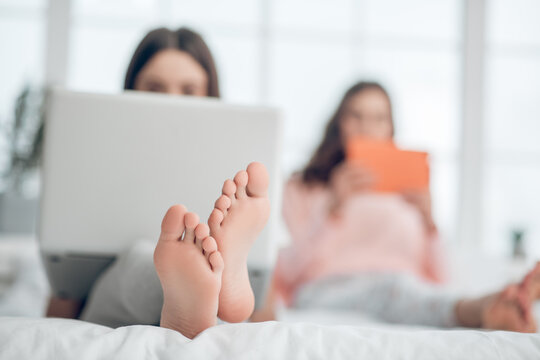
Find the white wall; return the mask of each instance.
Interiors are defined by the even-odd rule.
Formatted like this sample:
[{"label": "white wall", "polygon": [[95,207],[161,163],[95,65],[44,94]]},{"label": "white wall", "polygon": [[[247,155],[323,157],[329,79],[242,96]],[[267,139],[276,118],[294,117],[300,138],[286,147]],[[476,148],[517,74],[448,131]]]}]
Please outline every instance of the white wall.
[{"label": "white wall", "polygon": [[[286,128],[284,167],[288,174],[303,165],[319,139],[324,125],[346,88],[358,79],[378,80],[388,87],[394,101],[398,141],[405,146],[429,151],[432,155],[432,185],[435,217],[447,238],[476,244],[491,252],[502,253],[508,251],[511,227],[525,226],[530,244],[537,239],[536,253],[540,254],[540,194],[535,188],[540,181],[540,107],[538,99],[540,87],[540,3],[534,0],[479,0],[487,26],[479,30],[485,31],[484,68],[483,104],[479,104],[483,119],[477,119],[482,138],[482,178],[476,179],[465,171],[464,180],[483,192],[471,222],[479,224],[478,236],[468,229],[458,233],[458,204],[467,205],[460,187],[459,171],[469,154],[462,154],[463,88],[468,82],[463,80],[465,57],[464,36],[475,36],[464,32],[465,0],[231,0],[227,1],[211,0],[71,0],[71,19],[65,19],[69,34],[65,51],[67,55],[65,72],[66,86],[79,90],[116,92],[121,91],[124,73],[134,48],[146,31],[156,26],[190,26],[204,35],[216,57],[225,100],[251,104],[272,104],[284,109]],[[0,49],[9,55],[0,58],[0,119],[7,120],[15,95],[27,78],[38,83],[44,78],[46,52],[45,31],[47,13],[45,0],[0,0]],[[64,6],[56,0],[50,0],[54,6]]]}]

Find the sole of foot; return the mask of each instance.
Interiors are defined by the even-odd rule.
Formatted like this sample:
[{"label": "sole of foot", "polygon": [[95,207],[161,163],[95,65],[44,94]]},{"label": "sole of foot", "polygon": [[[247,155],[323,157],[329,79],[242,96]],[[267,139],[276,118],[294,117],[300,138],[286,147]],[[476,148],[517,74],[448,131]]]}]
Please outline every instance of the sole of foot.
[{"label": "sole of foot", "polygon": [[196,214],[188,212],[183,205],[175,205],[168,210],[162,221],[161,234],[154,252],[154,264],[163,289],[164,301],[161,316],[160,326],[178,331],[188,338],[192,338],[209,327],[215,325],[217,320],[218,302],[224,263],[216,242],[209,234],[208,225],[199,223],[199,218]]},{"label": "sole of foot", "polygon": [[249,318],[254,308],[254,296],[249,280],[247,265],[247,259],[250,248],[266,224],[270,213],[270,205],[267,193],[269,180],[266,168],[260,163],[250,163],[246,170],[237,173],[233,180],[226,180],[222,189],[222,194],[217,200],[208,221],[211,236],[216,240],[218,248],[224,258],[225,268],[223,274],[221,291],[219,297],[219,306],[218,315],[220,319],[229,322],[240,322]]}]

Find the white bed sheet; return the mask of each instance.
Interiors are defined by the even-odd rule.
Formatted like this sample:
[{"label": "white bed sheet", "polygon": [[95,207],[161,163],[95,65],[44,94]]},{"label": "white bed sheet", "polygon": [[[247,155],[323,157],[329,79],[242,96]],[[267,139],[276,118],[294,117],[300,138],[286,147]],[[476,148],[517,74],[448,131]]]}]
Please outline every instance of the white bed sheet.
[{"label": "white bed sheet", "polygon": [[[1,253],[0,260],[6,260],[8,255],[14,264],[25,264],[37,266],[4,266],[8,271],[19,269],[12,276],[1,278],[13,281],[0,296],[0,359],[139,359],[199,359],[263,358],[274,359],[387,359],[540,359],[540,335],[503,332],[486,332],[470,330],[440,330],[418,327],[393,326],[376,323],[358,314],[317,311],[284,311],[279,314],[281,321],[256,324],[233,324],[219,325],[204,332],[192,341],[173,331],[152,326],[132,326],[115,329],[74,320],[48,319],[36,318],[42,314],[48,288],[39,259],[37,249],[31,242],[4,242],[0,246]],[[499,283],[490,284],[483,279],[475,279],[468,292],[482,292],[500,287],[509,271],[506,269],[496,276],[490,271],[489,278],[497,279]],[[520,278],[529,264],[521,264],[516,269],[516,278]],[[478,269],[463,271],[468,276],[478,273]],[[490,269],[501,269],[501,261],[497,261],[497,266],[485,266]],[[540,316],[540,302],[535,313]],[[28,259],[19,262],[12,259]],[[18,250],[17,257],[11,256]],[[464,261],[465,265],[475,262]],[[460,269],[467,267],[455,266]]]},{"label": "white bed sheet", "polygon": [[192,341],[174,331],[157,327],[139,325],[114,329],[77,320],[16,318],[0,318],[0,359],[149,359],[350,359],[505,359],[520,359],[529,360],[540,359],[540,335],[494,331],[413,329],[398,327],[334,326],[295,322],[277,322],[230,324],[218,325],[203,332]]},{"label": "white bed sheet", "polygon": [[49,293],[49,286],[41,260],[39,250],[36,242],[33,237],[21,235],[6,235],[4,234],[0,236],[0,316],[14,316],[37,317],[44,315]]}]

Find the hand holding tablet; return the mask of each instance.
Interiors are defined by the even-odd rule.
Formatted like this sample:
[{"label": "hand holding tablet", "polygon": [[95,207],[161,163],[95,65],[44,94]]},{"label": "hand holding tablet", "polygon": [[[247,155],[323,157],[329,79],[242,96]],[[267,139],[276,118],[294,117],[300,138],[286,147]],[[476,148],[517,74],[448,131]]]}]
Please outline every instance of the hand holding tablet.
[{"label": "hand holding tablet", "polygon": [[373,190],[380,192],[402,192],[414,190],[423,191],[429,190],[429,173],[428,154],[424,152],[401,150],[391,141],[377,140],[362,137],[358,137],[349,142],[346,146],[346,158],[348,163],[360,165],[374,174],[374,181]]}]

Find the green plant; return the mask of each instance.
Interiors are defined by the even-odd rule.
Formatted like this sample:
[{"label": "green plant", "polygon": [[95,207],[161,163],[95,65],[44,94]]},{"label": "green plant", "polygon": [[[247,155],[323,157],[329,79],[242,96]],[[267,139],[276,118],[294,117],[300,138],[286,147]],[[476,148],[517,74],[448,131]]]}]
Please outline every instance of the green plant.
[{"label": "green plant", "polygon": [[31,85],[26,85],[16,100],[15,107],[14,116],[12,120],[5,129],[5,137],[8,144],[9,158],[9,162],[7,167],[3,172],[2,177],[7,191],[21,192],[21,187],[25,179],[29,173],[39,167],[41,159],[44,126],[45,120],[46,91],[39,89],[32,89]]}]

